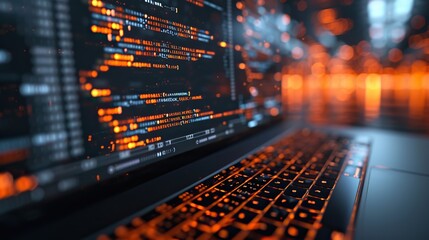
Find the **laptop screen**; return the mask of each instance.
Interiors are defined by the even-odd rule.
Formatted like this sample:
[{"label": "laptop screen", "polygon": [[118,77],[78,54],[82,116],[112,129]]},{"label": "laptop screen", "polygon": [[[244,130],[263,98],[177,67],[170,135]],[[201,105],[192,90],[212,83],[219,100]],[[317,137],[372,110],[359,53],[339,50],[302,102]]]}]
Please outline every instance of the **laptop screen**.
[{"label": "laptop screen", "polygon": [[0,8],[0,214],[20,208],[34,202],[42,202],[68,192],[121,176],[130,171],[144,168],[161,160],[175,161],[174,156],[214,143],[269,122],[280,114],[281,107],[278,41],[280,37],[277,24],[285,24],[278,13],[276,1],[184,0],[1,0]]}]

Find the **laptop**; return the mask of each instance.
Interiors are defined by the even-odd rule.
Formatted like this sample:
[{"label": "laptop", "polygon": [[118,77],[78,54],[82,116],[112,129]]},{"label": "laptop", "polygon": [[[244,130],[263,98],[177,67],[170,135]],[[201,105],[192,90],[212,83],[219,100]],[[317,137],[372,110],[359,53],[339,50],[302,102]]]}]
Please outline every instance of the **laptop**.
[{"label": "laptop", "polygon": [[[429,233],[426,226],[428,213],[427,194],[429,168],[427,159],[429,139],[417,135],[364,128],[349,128],[334,126],[313,126],[286,122],[282,112],[281,70],[287,45],[298,39],[283,33],[293,25],[289,16],[282,13],[280,1],[188,0],[0,0],[0,233],[4,239],[426,239]],[[302,53],[302,48],[293,50],[295,55]]]}]

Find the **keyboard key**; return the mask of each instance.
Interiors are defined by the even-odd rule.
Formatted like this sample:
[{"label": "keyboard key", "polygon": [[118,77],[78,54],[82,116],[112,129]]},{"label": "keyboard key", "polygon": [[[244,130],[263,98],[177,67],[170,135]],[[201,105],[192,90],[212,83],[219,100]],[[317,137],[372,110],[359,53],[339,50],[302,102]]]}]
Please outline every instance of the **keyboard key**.
[{"label": "keyboard key", "polygon": [[345,159],[345,157],[344,156],[340,157],[338,156],[336,157],[331,161],[337,164],[342,165]]},{"label": "keyboard key", "polygon": [[221,203],[218,203],[213,207],[209,210],[215,212],[221,217],[223,217],[225,216],[231,212],[237,207],[223,202],[219,202]]},{"label": "keyboard key", "polygon": [[233,206],[237,207],[243,203],[246,199],[239,198],[231,195],[228,196],[222,200],[223,203],[228,204],[232,206]]},{"label": "keyboard key", "polygon": [[244,188],[241,187],[240,188],[231,193],[231,196],[238,198],[244,201],[245,200],[249,199],[251,196],[253,194],[247,191],[242,189]]},{"label": "keyboard key", "polygon": [[279,175],[279,179],[280,178],[288,180],[292,180],[298,175],[296,174],[291,172],[285,171],[283,172]]},{"label": "keyboard key", "polygon": [[317,198],[311,197],[306,197],[303,201],[301,205],[302,206],[310,209],[317,210],[319,210],[318,211],[322,209],[325,203],[325,201]]},{"label": "keyboard key", "polygon": [[326,170],[331,171],[340,171],[342,167],[342,165],[337,164],[333,162],[329,162],[327,167]]},{"label": "keyboard key", "polygon": [[297,159],[295,162],[296,165],[301,165],[302,166],[306,165],[307,161],[308,163],[308,157],[306,161],[305,158],[299,158],[301,159]]},{"label": "keyboard key", "polygon": [[270,203],[270,201],[259,197],[255,197],[249,201],[246,205],[246,207],[247,207],[258,210],[262,210],[266,208]]},{"label": "keyboard key", "polygon": [[334,186],[335,182],[335,180],[327,178],[322,177],[317,180],[316,185],[327,188],[332,188]]},{"label": "keyboard key", "polygon": [[129,234],[131,229],[123,225],[119,225],[121,226],[116,227],[114,231],[114,236],[115,234],[116,238],[126,238]]},{"label": "keyboard key", "polygon": [[303,172],[300,176],[301,177],[312,179],[314,179],[319,175],[319,171],[311,170],[307,170]]},{"label": "keyboard key", "polygon": [[239,173],[244,176],[249,177],[253,176],[257,171],[257,170],[249,167],[244,169],[240,172]]},{"label": "keyboard key", "polygon": [[309,195],[323,199],[327,199],[330,193],[330,189],[321,187],[316,185],[312,187],[309,192]]},{"label": "keyboard key", "polygon": [[326,170],[322,173],[321,177],[331,179],[336,180],[339,175],[339,171]]},{"label": "keyboard key", "polygon": [[251,189],[256,189],[256,191],[262,188],[266,183],[259,181],[259,179],[253,179],[251,180],[244,185],[242,186],[248,185],[250,185],[248,186],[252,188],[249,188],[249,191],[253,190]]},{"label": "keyboard key", "polygon": [[212,226],[221,220],[224,216],[222,213],[222,215],[215,211],[211,210],[204,212],[204,214],[197,219],[198,223],[203,224],[208,226]]},{"label": "keyboard key", "polygon": [[285,163],[277,161],[273,161],[268,164],[268,170],[271,172],[276,174],[280,172],[286,165]]},{"label": "keyboard key", "polygon": [[268,186],[265,187],[256,195],[270,199],[275,199],[281,192],[282,191]]},{"label": "keyboard key", "polygon": [[309,164],[311,165],[307,168],[311,170],[319,171],[323,169],[324,165],[323,163],[312,163],[314,164]]},{"label": "keyboard key", "polygon": [[243,185],[238,189],[236,190],[243,190],[241,191],[247,192],[251,194],[252,194],[259,190],[259,189],[263,186],[258,183],[256,184],[250,181],[251,182],[248,182]]},{"label": "keyboard key", "polygon": [[254,181],[256,181],[263,185],[264,185],[269,182],[272,178],[272,176],[265,174],[260,174],[256,176],[253,180]]},{"label": "keyboard key", "polygon": [[285,210],[281,208],[274,206],[273,206],[265,213],[264,217],[275,221],[282,222],[286,219],[289,213]]},{"label": "keyboard key", "polygon": [[303,209],[299,208],[294,214],[294,218],[295,220],[311,224],[313,224],[317,219],[318,214],[314,213],[311,212],[305,209]]},{"label": "keyboard key", "polygon": [[294,165],[296,164],[292,165],[288,168],[287,169],[288,171],[295,172],[300,172],[303,168],[302,166],[298,165]]},{"label": "keyboard key", "polygon": [[205,193],[201,196],[194,200],[193,199],[193,203],[198,205],[201,206],[206,207],[210,205],[222,197],[225,193],[221,192],[217,190],[212,190],[212,191]]},{"label": "keyboard key", "polygon": [[202,231],[196,228],[190,227],[186,227],[188,228],[182,228],[178,233],[174,234],[174,237],[178,239],[184,239],[188,240],[192,239],[196,239],[202,235],[203,233]]},{"label": "keyboard key", "polygon": [[314,180],[302,178],[299,178],[295,180],[292,184],[295,186],[297,186],[303,188],[308,188],[312,185],[313,181]]},{"label": "keyboard key", "polygon": [[264,236],[272,236],[276,230],[277,228],[276,226],[267,222],[261,221],[256,224],[256,229],[252,231],[250,235],[252,235],[252,233],[256,233],[257,235]]},{"label": "keyboard key", "polygon": [[280,178],[275,178],[274,180],[270,182],[268,186],[280,189],[284,190],[282,189],[284,189],[289,185],[291,181],[282,179]]},{"label": "keyboard key", "polygon": [[235,237],[241,230],[238,228],[231,226],[227,226],[227,227],[220,229],[215,235],[217,238],[222,239],[231,239]]},{"label": "keyboard key", "polygon": [[289,225],[285,230],[285,238],[286,236],[288,240],[289,238],[293,239],[304,239],[307,234],[308,230],[302,227],[294,225]]},{"label": "keyboard key", "polygon": [[277,174],[277,172],[270,168],[268,168],[264,170],[261,174],[265,176],[267,176],[271,179],[273,176]]},{"label": "keyboard key", "polygon": [[285,194],[296,198],[302,198],[306,192],[306,189],[305,189],[298,187],[291,185],[293,186],[289,186],[285,191]]},{"label": "keyboard key", "polygon": [[244,177],[240,175],[235,175],[230,178],[224,181],[215,187],[218,189],[223,190],[228,192],[234,189],[240,185],[246,180],[245,177]]},{"label": "keyboard key", "polygon": [[239,222],[245,224],[249,224],[258,214],[254,212],[245,209],[241,209],[238,213],[235,214],[233,218],[236,219],[233,221]]},{"label": "keyboard key", "polygon": [[188,214],[184,214],[181,212],[176,212],[171,215],[167,217],[157,224],[157,227],[158,231],[162,232],[166,232],[173,228],[174,227],[185,221],[189,216]]},{"label": "keyboard key", "polygon": [[293,209],[298,204],[299,200],[293,197],[282,194],[277,200],[275,203],[275,205],[283,208],[289,209]]}]

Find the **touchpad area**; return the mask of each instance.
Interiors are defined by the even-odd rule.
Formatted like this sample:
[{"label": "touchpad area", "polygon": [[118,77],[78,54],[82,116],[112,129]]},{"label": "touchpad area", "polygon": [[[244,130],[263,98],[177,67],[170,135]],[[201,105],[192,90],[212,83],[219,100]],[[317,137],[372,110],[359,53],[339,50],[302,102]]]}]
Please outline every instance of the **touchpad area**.
[{"label": "touchpad area", "polygon": [[369,180],[366,197],[361,204],[360,213],[358,217],[358,222],[356,234],[356,239],[429,239],[429,176],[395,170],[376,168],[371,168],[368,176]]}]

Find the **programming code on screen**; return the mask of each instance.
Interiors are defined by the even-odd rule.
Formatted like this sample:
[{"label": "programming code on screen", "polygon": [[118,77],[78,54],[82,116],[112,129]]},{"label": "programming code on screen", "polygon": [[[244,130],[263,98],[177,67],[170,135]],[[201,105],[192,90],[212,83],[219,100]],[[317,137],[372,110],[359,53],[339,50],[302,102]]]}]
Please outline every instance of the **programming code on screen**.
[{"label": "programming code on screen", "polygon": [[[264,123],[280,114],[280,75],[276,62],[280,61],[274,42],[257,32],[267,17],[276,15],[275,4],[260,6],[253,1],[213,0],[33,0],[7,0],[0,2],[0,203],[5,206],[4,211],[24,205],[30,201],[39,201],[59,193],[94,183],[219,140]],[[15,198],[26,199],[19,202]],[[274,33],[266,37],[273,38]]]}]

